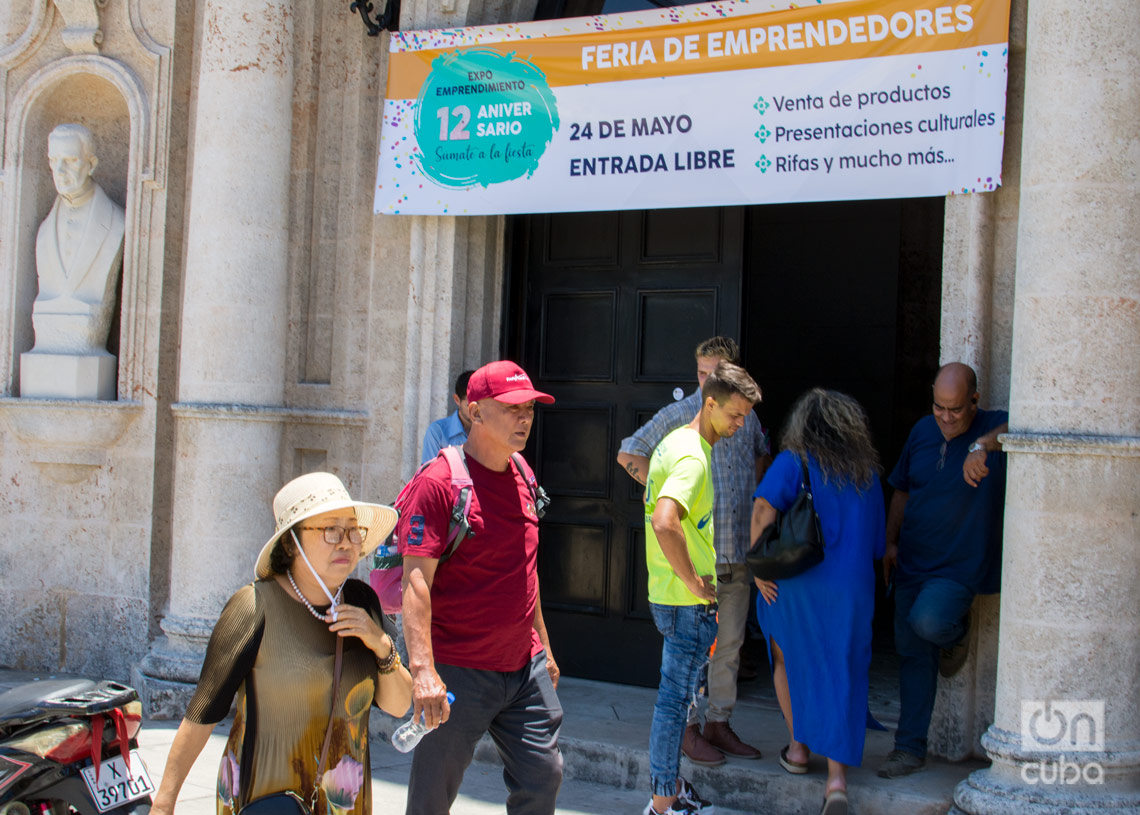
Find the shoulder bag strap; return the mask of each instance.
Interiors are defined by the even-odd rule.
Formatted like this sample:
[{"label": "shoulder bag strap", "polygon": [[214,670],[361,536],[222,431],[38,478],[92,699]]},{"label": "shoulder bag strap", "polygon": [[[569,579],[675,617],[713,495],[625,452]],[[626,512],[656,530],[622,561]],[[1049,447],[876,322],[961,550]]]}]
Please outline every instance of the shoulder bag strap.
[{"label": "shoulder bag strap", "polygon": [[343,651],[343,639],[338,634],[335,653],[334,678],[332,690],[332,700],[328,723],[314,783],[314,787],[310,802],[310,812],[316,813],[317,798],[327,761],[341,675]]},{"label": "shoulder bag strap", "polygon": [[806,455],[801,454],[800,459],[802,474],[801,485],[804,491],[811,493],[811,486],[810,477]]}]

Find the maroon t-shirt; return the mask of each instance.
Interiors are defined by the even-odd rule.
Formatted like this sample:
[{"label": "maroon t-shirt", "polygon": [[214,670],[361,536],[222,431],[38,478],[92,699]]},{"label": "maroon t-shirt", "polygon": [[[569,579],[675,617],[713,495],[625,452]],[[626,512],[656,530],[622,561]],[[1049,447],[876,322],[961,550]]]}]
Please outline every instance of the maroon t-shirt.
[{"label": "maroon t-shirt", "polygon": [[[431,590],[432,612],[432,644],[436,662],[481,670],[514,671],[523,668],[543,647],[533,626],[537,589],[538,520],[529,489],[511,463],[505,472],[491,471],[468,455],[466,459],[474,487],[474,496],[468,518],[474,534],[464,539],[450,558],[438,566]],[[410,486],[397,528],[398,550],[403,555],[438,559],[446,550],[449,519],[453,503],[448,465],[442,456],[429,464]]]}]

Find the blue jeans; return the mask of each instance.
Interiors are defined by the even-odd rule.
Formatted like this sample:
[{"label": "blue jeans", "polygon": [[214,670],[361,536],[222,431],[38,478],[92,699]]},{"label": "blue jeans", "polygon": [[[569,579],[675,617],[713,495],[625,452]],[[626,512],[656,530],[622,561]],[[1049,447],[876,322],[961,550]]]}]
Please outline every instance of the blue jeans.
[{"label": "blue jeans", "polygon": [[716,605],[671,606],[650,603],[655,624],[664,638],[661,665],[661,677],[651,726],[650,753],[651,790],[654,795],[671,796],[676,794],[680,763],[682,741],[690,705],[694,702],[702,669],[709,659],[709,651],[717,635]]},{"label": "blue jeans", "polygon": [[921,758],[925,757],[927,749],[927,736],[936,696],[939,667],[939,651],[957,643],[966,634],[966,618],[975,594],[967,587],[949,579],[933,578],[923,581],[895,584],[895,647],[900,656],[900,717],[895,739],[895,748]]}]

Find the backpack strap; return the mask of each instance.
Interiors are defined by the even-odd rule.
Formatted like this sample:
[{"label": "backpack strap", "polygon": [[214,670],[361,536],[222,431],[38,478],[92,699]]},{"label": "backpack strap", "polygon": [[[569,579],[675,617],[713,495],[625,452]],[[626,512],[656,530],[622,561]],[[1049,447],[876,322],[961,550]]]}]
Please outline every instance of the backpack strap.
[{"label": "backpack strap", "polygon": [[447,543],[448,548],[439,559],[441,563],[451,557],[462,541],[473,534],[470,527],[469,516],[473,495],[473,484],[462,449],[457,446],[448,446],[441,449],[440,454],[446,459],[449,469],[453,499],[453,505],[450,513]]},{"label": "backpack strap", "polygon": [[538,485],[534,473],[521,454],[516,452],[511,455],[511,459],[517,471],[522,475],[530,493],[535,507],[536,516],[541,519],[550,503],[550,498],[542,487]]},{"label": "backpack strap", "polygon": [[[418,467],[413,475],[401,489],[392,505],[400,515],[402,513],[402,506],[408,495],[411,490],[412,485],[420,475],[435,459],[431,459],[423,463]],[[393,530],[393,541],[394,539],[395,530]]]}]

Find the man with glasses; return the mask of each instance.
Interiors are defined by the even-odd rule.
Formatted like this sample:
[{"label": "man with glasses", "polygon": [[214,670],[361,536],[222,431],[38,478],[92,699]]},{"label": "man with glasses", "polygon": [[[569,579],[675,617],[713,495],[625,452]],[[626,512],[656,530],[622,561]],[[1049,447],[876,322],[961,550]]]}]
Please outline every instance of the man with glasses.
[{"label": "man with glasses", "polygon": [[500,361],[483,366],[471,376],[466,389],[471,425],[463,450],[473,489],[469,534],[447,559],[449,524],[454,501],[450,468],[443,456],[420,471],[410,484],[396,532],[404,567],[403,622],[413,683],[413,718],[423,717],[431,730],[415,748],[409,780],[406,811],[410,815],[447,815],[481,735],[490,732],[503,763],[507,815],[552,815],[562,776],[562,759],[557,742],[563,712],[555,691],[559,676],[543,620],[537,575],[538,517],[526,473],[519,472],[511,456],[524,448],[534,421],[535,402],[552,403],[554,398],[534,389],[528,375],[514,362]]},{"label": "man with glasses", "polygon": [[969,611],[975,595],[994,593],[1000,590],[1000,563],[1005,484],[1005,457],[997,437],[1008,429],[1008,412],[979,409],[976,374],[969,366],[955,362],[942,366],[933,384],[933,414],[917,421],[888,480],[895,489],[888,512],[883,577],[889,587],[894,580],[895,602],[895,645],[900,657],[900,714],[894,749],[877,772],[884,779],[908,775],[924,766],[929,728],[939,676],[952,677],[964,664],[968,649]]}]

